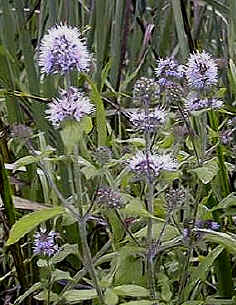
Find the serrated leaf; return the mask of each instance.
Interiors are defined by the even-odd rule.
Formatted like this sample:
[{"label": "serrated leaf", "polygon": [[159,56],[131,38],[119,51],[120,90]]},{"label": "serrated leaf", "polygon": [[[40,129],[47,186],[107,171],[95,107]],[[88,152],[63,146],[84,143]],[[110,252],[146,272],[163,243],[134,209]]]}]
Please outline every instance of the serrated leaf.
[{"label": "serrated leaf", "polygon": [[8,239],[6,243],[6,247],[17,242],[26,234],[33,230],[35,228],[41,223],[47,220],[60,215],[64,213],[65,211],[63,207],[57,207],[55,208],[49,208],[34,212],[23,217],[14,224],[10,231],[10,234]]},{"label": "serrated leaf", "polygon": [[149,296],[149,290],[141,286],[135,285],[122,285],[120,286],[114,287],[113,290],[117,295],[122,296],[140,297],[144,297]]},{"label": "serrated leaf", "polygon": [[78,301],[86,300],[90,300],[95,298],[97,297],[97,293],[95,289],[89,289],[77,290],[73,289],[75,290],[69,290],[64,293],[62,297],[66,300],[66,304],[78,304]]}]

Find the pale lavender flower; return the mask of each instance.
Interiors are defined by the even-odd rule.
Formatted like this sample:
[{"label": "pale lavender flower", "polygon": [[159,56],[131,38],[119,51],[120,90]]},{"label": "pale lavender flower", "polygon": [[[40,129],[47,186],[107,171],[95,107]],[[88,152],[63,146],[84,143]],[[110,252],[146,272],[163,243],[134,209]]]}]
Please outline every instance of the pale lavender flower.
[{"label": "pale lavender flower", "polygon": [[79,122],[83,117],[90,114],[94,111],[94,107],[91,104],[88,97],[87,97],[81,92],[77,88],[71,87],[66,90],[61,89],[59,92],[61,96],[57,99],[55,99],[49,104],[49,108],[50,109],[46,110],[47,117],[52,123],[55,127],[58,127],[62,121],[66,118],[74,119]]},{"label": "pale lavender flower", "polygon": [[166,80],[171,79],[181,79],[184,75],[184,70],[183,66],[178,64],[176,60],[173,59],[175,58],[169,57],[168,57],[164,59],[160,58],[158,61],[158,64],[156,69],[155,70],[155,74],[158,80],[158,82],[161,86],[165,87],[169,82]]},{"label": "pale lavender flower", "polygon": [[216,63],[209,54],[204,51],[201,54],[198,50],[196,53],[190,55],[190,57],[188,60],[186,67],[186,75],[189,86],[195,89],[207,89],[217,84],[217,72],[218,72]]},{"label": "pale lavender flower", "polygon": [[210,227],[210,229],[214,230],[218,230],[220,228],[220,224],[219,224],[216,222],[212,221],[209,227]]},{"label": "pale lavender flower", "polygon": [[217,222],[210,220],[196,220],[195,225],[198,228],[202,229],[202,228],[214,230],[218,230],[220,227],[220,226]]},{"label": "pale lavender flower", "polygon": [[65,24],[60,24],[54,26],[48,30],[48,34],[44,35],[40,45],[39,54],[39,65],[41,68],[43,74],[54,74],[58,73],[63,74],[75,69],[79,72],[84,72],[88,71],[91,61],[91,56],[88,51],[85,43],[84,39],[81,38],[81,34],[77,28],[69,26]]},{"label": "pale lavender flower", "polygon": [[191,96],[185,103],[185,108],[189,111],[196,111],[208,108],[215,109],[216,109],[220,108],[223,104],[224,103],[220,100],[213,98],[203,98],[203,99],[196,97],[191,98]]},{"label": "pale lavender flower", "polygon": [[128,161],[128,165],[129,169],[137,174],[137,175],[142,176],[147,176],[152,175],[150,176],[155,177],[160,174],[161,170],[174,171],[177,167],[177,162],[169,155],[156,155],[150,154],[147,159],[146,153],[139,151],[135,156]]},{"label": "pale lavender flower", "polygon": [[146,130],[153,131],[159,126],[164,124],[166,120],[167,114],[163,109],[159,108],[150,109],[148,114],[146,114],[144,110],[140,110],[129,113],[129,118],[131,122],[137,129],[142,130]]},{"label": "pale lavender flower", "polygon": [[39,232],[37,232],[34,236],[34,243],[33,252],[40,255],[49,257],[53,255],[59,251],[58,245],[55,242],[55,238],[57,235],[58,234],[52,231],[48,232],[46,232],[46,229],[42,229],[42,227]]}]

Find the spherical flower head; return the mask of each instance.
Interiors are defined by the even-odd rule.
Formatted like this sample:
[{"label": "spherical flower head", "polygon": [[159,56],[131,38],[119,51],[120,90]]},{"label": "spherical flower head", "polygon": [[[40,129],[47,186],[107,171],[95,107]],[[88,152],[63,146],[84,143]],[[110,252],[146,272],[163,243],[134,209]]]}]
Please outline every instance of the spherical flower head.
[{"label": "spherical flower head", "polygon": [[221,107],[223,104],[224,103],[220,100],[213,98],[212,99],[208,98],[200,99],[202,98],[195,97],[191,98],[191,96],[185,103],[185,107],[188,111],[193,112],[191,111],[196,111],[209,108],[213,109],[217,109]]},{"label": "spherical flower head", "polygon": [[125,203],[120,194],[118,191],[112,189],[112,188],[105,186],[103,187],[101,187],[97,192],[97,194],[96,203],[101,206],[105,208],[114,209],[119,209],[124,207]]},{"label": "spherical flower head", "polygon": [[146,114],[144,110],[139,111],[135,111],[131,113],[129,113],[129,118],[134,127],[140,130],[146,130],[153,131],[158,127],[166,122],[167,113],[163,110],[159,108],[155,108],[151,110],[150,110],[148,114]]},{"label": "spherical flower head", "polygon": [[195,89],[199,90],[204,89],[208,89],[217,84],[217,73],[218,71],[216,63],[209,54],[204,51],[201,54],[198,50],[196,53],[190,55],[190,57],[188,60],[186,70],[186,75],[188,83],[189,86]]},{"label": "spherical flower head", "polygon": [[173,158],[169,155],[157,155],[149,154],[147,158],[146,154],[143,152],[138,152],[135,156],[128,161],[128,166],[130,170],[134,172],[139,176],[148,176],[155,177],[159,175],[162,169],[163,170],[172,171],[176,169],[177,168],[177,164]]},{"label": "spherical flower head", "polygon": [[46,232],[46,229],[40,229],[40,231],[35,234],[34,237],[34,244],[33,251],[34,253],[39,255],[51,257],[53,255],[58,252],[59,249],[57,244],[55,242],[56,233],[52,231],[48,232]]},{"label": "spherical flower head", "polygon": [[184,75],[184,71],[183,66],[178,64],[176,60],[175,61],[173,57],[168,57],[164,59],[160,58],[157,63],[157,67],[155,70],[155,74],[157,78],[158,80],[159,78],[159,84],[165,85],[167,81],[167,79],[172,78],[177,79],[181,79]]},{"label": "spherical flower head", "polygon": [[88,51],[85,42],[81,37],[81,35],[79,31],[76,27],[72,27],[65,24],[59,24],[61,25],[56,25],[48,30],[48,34],[44,36],[41,42],[39,52],[39,58],[38,62],[43,74],[54,74],[59,73],[63,75],[75,69],[79,72],[84,72],[88,71],[90,64],[91,60],[91,56]]},{"label": "spherical flower head", "polygon": [[133,92],[134,99],[139,100],[147,99],[150,100],[156,100],[159,96],[159,87],[157,83],[154,79],[151,78],[141,77],[135,84]]},{"label": "spherical flower head", "polygon": [[59,92],[61,96],[57,99],[55,99],[49,104],[49,108],[50,109],[46,110],[47,117],[52,123],[55,127],[59,127],[61,122],[66,118],[74,119],[79,122],[83,117],[90,114],[94,111],[94,107],[91,104],[88,97],[87,97],[81,92],[77,88],[71,87],[66,90],[61,89]]}]

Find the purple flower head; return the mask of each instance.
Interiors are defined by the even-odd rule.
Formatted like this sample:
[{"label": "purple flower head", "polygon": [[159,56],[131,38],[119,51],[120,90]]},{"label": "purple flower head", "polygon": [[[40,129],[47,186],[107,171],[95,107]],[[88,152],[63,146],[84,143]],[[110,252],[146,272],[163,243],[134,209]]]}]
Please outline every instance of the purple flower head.
[{"label": "purple flower head", "polygon": [[144,110],[139,111],[135,111],[131,113],[129,113],[129,117],[131,122],[134,126],[135,127],[140,130],[148,130],[153,131],[159,126],[164,124],[166,120],[167,113],[163,110],[159,108],[155,108],[151,110],[150,110],[147,116]]},{"label": "purple flower head", "polygon": [[179,79],[183,77],[183,71],[182,66],[180,66],[172,57],[168,57],[164,59],[160,58],[158,61],[158,65],[156,69],[155,70],[156,77],[159,79],[162,78],[167,78],[171,77]]},{"label": "purple flower head", "polygon": [[220,226],[218,223],[211,220],[197,220],[195,223],[195,225],[196,227],[201,229],[205,228],[206,229],[217,230],[221,227]]},{"label": "purple flower head", "polygon": [[209,226],[210,229],[214,230],[218,230],[220,227],[220,225],[216,222],[212,221],[210,225]]},{"label": "purple flower head", "polygon": [[47,117],[52,123],[55,127],[59,127],[60,123],[66,118],[70,118],[79,121],[85,116],[90,114],[94,111],[94,107],[91,104],[88,97],[87,97],[81,92],[77,88],[71,87],[66,90],[61,89],[59,93],[60,93],[60,97],[57,99],[53,99],[52,103],[49,104],[49,108],[50,109],[46,110]]},{"label": "purple flower head", "polygon": [[175,160],[169,155],[152,155],[151,153],[147,159],[146,155],[142,152],[138,152],[133,158],[128,161],[128,165],[129,169],[137,174],[137,175],[142,176],[147,176],[152,175],[150,176],[155,177],[159,175],[161,170],[173,171],[177,168],[177,164]]},{"label": "purple flower head", "polygon": [[81,37],[79,30],[75,27],[68,26],[65,24],[59,24],[61,25],[56,25],[48,30],[48,34],[44,35],[40,45],[39,54],[39,65],[41,68],[43,74],[57,74],[55,73],[65,74],[70,71],[75,69],[80,72],[88,71],[90,64],[91,60],[91,56],[88,51],[84,41]]},{"label": "purple flower head", "polygon": [[193,98],[190,97],[185,103],[185,108],[189,111],[196,111],[209,108],[213,109],[217,109],[221,107],[223,104],[224,103],[220,100],[214,98],[210,99],[206,98],[202,99],[197,97],[193,97]]},{"label": "purple flower head", "polygon": [[186,68],[186,75],[188,83],[189,86],[195,89],[201,90],[202,89],[208,89],[213,86],[217,84],[217,66],[215,62],[209,54],[204,51],[201,54],[198,50],[196,53],[190,55],[190,57],[188,60]]},{"label": "purple flower head", "polygon": [[33,252],[40,255],[49,257],[53,255],[59,251],[58,245],[56,244],[55,243],[55,238],[57,235],[58,234],[52,231],[48,232],[46,232],[46,229],[40,229],[40,231],[35,234],[34,237],[34,243]]}]

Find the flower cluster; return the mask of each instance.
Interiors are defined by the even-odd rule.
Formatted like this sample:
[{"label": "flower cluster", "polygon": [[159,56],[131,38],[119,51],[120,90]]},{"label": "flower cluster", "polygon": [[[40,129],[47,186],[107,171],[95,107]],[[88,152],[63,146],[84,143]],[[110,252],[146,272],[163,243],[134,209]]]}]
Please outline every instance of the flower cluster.
[{"label": "flower cluster", "polygon": [[167,115],[167,113],[163,110],[159,108],[155,108],[151,110],[150,110],[148,114],[146,114],[144,110],[139,111],[135,111],[131,113],[129,113],[129,118],[131,122],[137,129],[142,130],[146,130],[153,131],[159,126],[165,123]]},{"label": "flower cluster", "polygon": [[96,202],[97,204],[106,208],[114,209],[118,209],[123,208],[125,204],[123,199],[121,197],[120,193],[117,191],[116,191],[109,187],[105,186],[103,187],[102,187],[97,191],[97,195]]},{"label": "flower cluster", "polygon": [[195,226],[198,228],[202,228],[214,230],[218,230],[220,227],[220,226],[217,222],[210,220],[198,220],[195,222]]},{"label": "flower cluster", "polygon": [[[217,222],[210,220],[197,220],[195,223],[195,228],[198,229],[209,229],[215,231],[219,230],[220,226]],[[202,235],[202,233],[201,232],[190,232],[192,231],[188,228],[184,228],[183,232],[183,236],[185,240],[186,239],[190,238],[191,234],[192,233],[193,233],[193,237],[197,240],[201,239]]]},{"label": "flower cluster", "polygon": [[218,74],[217,76],[218,71],[216,63],[209,54],[204,51],[201,54],[198,50],[196,53],[190,55],[190,59],[189,57],[186,67],[186,71],[185,72],[189,87],[190,87],[194,89],[208,89],[217,84],[218,78]]},{"label": "flower cluster", "polygon": [[135,173],[140,176],[147,176],[152,175],[150,176],[155,177],[159,175],[161,170],[163,170],[172,171],[177,169],[177,163],[169,154],[163,155],[155,155],[151,154],[147,157],[145,153],[141,152],[138,152],[135,156],[128,161],[128,165],[129,169]]},{"label": "flower cluster", "polygon": [[164,59],[160,58],[158,61],[158,64],[156,69],[155,70],[155,74],[157,79],[160,86],[165,87],[172,86],[170,85],[174,82],[170,81],[174,79],[180,80],[179,79],[183,78],[184,74],[184,66],[180,65],[172,57],[168,57]]},{"label": "flower cluster", "polygon": [[206,98],[202,99],[197,97],[195,97],[187,100],[186,100],[185,104],[185,108],[189,111],[195,111],[208,108],[215,109],[216,109],[220,108],[223,104],[224,103],[220,100],[213,98]]},{"label": "flower cluster", "polygon": [[88,97],[87,97],[81,92],[77,88],[71,87],[67,90],[60,89],[60,97],[57,99],[53,99],[53,102],[49,104],[49,108],[50,109],[46,110],[47,117],[52,123],[55,127],[58,127],[62,121],[66,118],[70,118],[79,121],[85,116],[90,114],[94,111],[94,107],[91,104]]},{"label": "flower cluster", "polygon": [[59,251],[58,245],[55,242],[55,238],[57,235],[58,234],[52,231],[48,232],[46,232],[46,229],[42,229],[42,227],[39,232],[37,232],[34,236],[34,243],[33,252],[40,255],[49,257],[53,255]]},{"label": "flower cluster", "polygon": [[56,25],[48,30],[48,34],[44,36],[41,42],[39,52],[39,64],[44,74],[55,74],[57,73],[64,74],[75,69],[80,72],[88,71],[91,61],[91,57],[84,42],[78,29],[74,27],[71,27],[66,25],[60,24],[61,25]]},{"label": "flower cluster", "polygon": [[134,99],[139,100],[139,99],[144,100],[142,99],[154,100],[158,98],[159,96],[159,87],[155,80],[151,78],[141,77],[136,83],[134,87],[133,93]]}]

